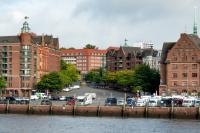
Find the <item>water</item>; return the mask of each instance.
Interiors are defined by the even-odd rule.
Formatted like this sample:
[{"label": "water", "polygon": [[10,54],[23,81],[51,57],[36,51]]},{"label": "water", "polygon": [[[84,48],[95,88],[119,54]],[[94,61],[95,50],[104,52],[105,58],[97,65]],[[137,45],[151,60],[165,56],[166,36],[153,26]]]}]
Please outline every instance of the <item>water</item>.
[{"label": "water", "polygon": [[26,115],[0,114],[0,133],[132,133],[188,133],[200,133],[200,121],[196,120],[179,120],[159,119],[155,119],[133,118],[127,118],[127,119],[108,117],[104,117],[100,118],[96,117],[82,117],[60,116],[50,116],[30,115]]}]

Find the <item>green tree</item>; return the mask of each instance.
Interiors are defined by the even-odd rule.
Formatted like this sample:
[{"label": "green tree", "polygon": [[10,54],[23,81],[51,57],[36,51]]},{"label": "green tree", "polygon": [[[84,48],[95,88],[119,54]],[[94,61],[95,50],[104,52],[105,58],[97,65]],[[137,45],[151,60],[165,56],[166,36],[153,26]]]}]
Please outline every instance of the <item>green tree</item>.
[{"label": "green tree", "polygon": [[105,77],[105,81],[108,83],[117,83],[117,73],[115,72],[108,72]]},{"label": "green tree", "polygon": [[65,61],[64,60],[60,60],[60,70],[66,70],[67,69],[67,65]]},{"label": "green tree", "polygon": [[96,46],[91,44],[87,44],[84,48],[85,49],[95,49],[96,47]]},{"label": "green tree", "polygon": [[49,90],[50,92],[61,91],[63,89],[64,85],[63,81],[60,76],[58,72],[52,72],[48,74],[43,76],[40,82],[38,82],[37,87],[37,89],[42,91]]},{"label": "green tree", "polygon": [[61,46],[60,50],[66,50],[66,48],[62,47]]},{"label": "green tree", "polygon": [[128,87],[128,89],[131,85],[133,80],[133,74],[134,74],[132,70],[121,70],[123,71],[118,71],[117,74],[117,84],[123,87]]},{"label": "green tree", "polygon": [[138,91],[141,92],[143,91],[143,88],[141,86],[137,86],[133,88],[132,91],[133,93],[137,93]]},{"label": "green tree", "polygon": [[0,77],[0,91],[5,88],[6,88],[6,83],[4,79],[2,78],[4,77]]},{"label": "green tree", "polygon": [[4,79],[1,77],[0,78],[0,89],[1,89],[6,87],[6,83]]},{"label": "green tree", "polygon": [[133,81],[133,87],[141,86],[143,90],[143,92],[147,92],[154,93],[158,90],[160,82],[160,79],[159,72],[153,69],[149,69],[151,68],[149,66],[144,64],[139,64],[141,65],[137,65],[134,70]]},{"label": "green tree", "polygon": [[78,70],[76,69],[75,65],[71,64],[66,64],[65,61],[61,60],[60,64],[61,63],[60,67],[61,65],[61,71],[59,72],[59,76],[60,75],[63,82],[65,86],[67,86],[80,79],[80,74]]},{"label": "green tree", "polygon": [[70,50],[75,50],[75,48],[73,47],[71,47],[66,49]]}]

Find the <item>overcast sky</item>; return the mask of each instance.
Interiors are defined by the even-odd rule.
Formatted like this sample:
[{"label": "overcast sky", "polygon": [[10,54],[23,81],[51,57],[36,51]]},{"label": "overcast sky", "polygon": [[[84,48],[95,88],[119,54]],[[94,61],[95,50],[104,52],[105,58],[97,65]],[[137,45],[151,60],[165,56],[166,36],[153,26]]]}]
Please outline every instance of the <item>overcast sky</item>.
[{"label": "overcast sky", "polygon": [[[93,44],[102,49],[111,46],[119,46],[124,44],[124,39],[128,38],[128,45],[132,46],[136,42],[141,42],[141,41],[154,43],[155,48],[161,49],[163,42],[170,41],[176,41],[182,32],[192,33],[194,10],[194,6],[198,6],[198,15],[200,11],[200,0],[0,0],[0,36],[4,36],[15,35],[19,33],[24,21],[24,16],[29,16],[30,18],[28,21],[32,32],[36,33],[37,35],[46,34],[51,34],[55,37],[59,38],[61,48],[62,47],[71,47],[80,48],[89,43]],[[198,24],[200,24],[200,16],[197,19]]]}]

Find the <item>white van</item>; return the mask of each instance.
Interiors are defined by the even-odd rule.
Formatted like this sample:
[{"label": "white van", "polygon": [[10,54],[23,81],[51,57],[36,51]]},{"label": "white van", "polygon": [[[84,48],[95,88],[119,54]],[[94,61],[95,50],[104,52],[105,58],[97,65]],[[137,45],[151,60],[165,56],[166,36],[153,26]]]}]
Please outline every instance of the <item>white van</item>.
[{"label": "white van", "polygon": [[92,96],[90,95],[86,95],[84,96],[77,96],[76,100],[76,104],[79,105],[88,105],[92,104]]},{"label": "white van", "polygon": [[96,99],[96,93],[86,93],[83,95],[88,96],[86,95],[91,95],[92,97],[92,99]]},{"label": "white van", "polygon": [[185,107],[193,107],[195,104],[195,100],[197,99],[191,98],[187,98],[183,99],[183,101],[182,106]]}]

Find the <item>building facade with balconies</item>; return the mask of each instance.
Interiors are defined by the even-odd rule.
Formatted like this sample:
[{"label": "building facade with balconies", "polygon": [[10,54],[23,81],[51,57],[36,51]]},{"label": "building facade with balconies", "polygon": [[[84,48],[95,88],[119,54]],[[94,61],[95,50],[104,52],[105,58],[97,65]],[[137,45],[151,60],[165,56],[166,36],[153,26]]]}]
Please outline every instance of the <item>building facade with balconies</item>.
[{"label": "building facade with balconies", "polygon": [[106,58],[107,70],[110,71],[115,71],[122,70],[131,69],[137,64],[141,64],[142,62],[142,55],[141,48],[139,47],[132,47],[126,46],[122,46],[118,48],[116,47],[109,47],[107,50]]},{"label": "building facade with balconies", "polygon": [[159,94],[162,95],[171,95],[175,94],[190,95],[197,95],[200,91],[200,39],[197,35],[193,34],[190,34],[182,33],[180,37],[177,42],[164,43],[163,45],[161,57],[160,74],[161,78],[159,90]]},{"label": "building facade with balconies", "polygon": [[30,33],[30,29],[28,24],[25,20],[20,34],[16,36],[0,36],[0,73],[6,82],[8,86],[4,89],[3,89],[1,94],[5,95],[24,96],[30,96],[31,92],[35,85],[41,78],[43,75],[53,71],[59,71],[60,67],[60,58],[59,45],[58,38],[53,38],[53,36],[44,35],[40,36],[35,35],[34,33]]}]

